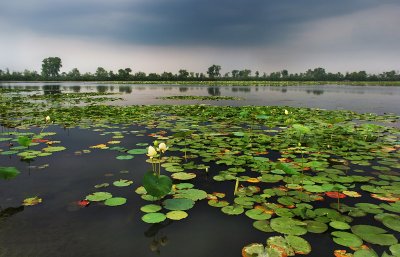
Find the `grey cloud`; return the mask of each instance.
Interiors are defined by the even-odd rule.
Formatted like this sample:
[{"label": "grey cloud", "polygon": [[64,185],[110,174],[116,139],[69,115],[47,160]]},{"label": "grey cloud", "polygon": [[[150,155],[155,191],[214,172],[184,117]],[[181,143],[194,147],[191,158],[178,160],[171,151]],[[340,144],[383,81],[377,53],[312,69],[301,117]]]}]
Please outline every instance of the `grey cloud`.
[{"label": "grey cloud", "polygon": [[33,0],[29,1],[16,1],[5,3],[0,10],[0,14],[10,25],[29,30],[42,34],[74,36],[109,39],[122,42],[148,45],[217,46],[261,46],[279,44],[283,41],[292,39],[296,34],[297,30],[301,24],[323,18],[339,16],[378,6],[387,3],[400,4],[390,0],[340,0],[332,1],[310,0],[303,1],[285,0],[276,1],[262,0],[193,0],[111,1],[80,1],[74,0],[66,1]]}]

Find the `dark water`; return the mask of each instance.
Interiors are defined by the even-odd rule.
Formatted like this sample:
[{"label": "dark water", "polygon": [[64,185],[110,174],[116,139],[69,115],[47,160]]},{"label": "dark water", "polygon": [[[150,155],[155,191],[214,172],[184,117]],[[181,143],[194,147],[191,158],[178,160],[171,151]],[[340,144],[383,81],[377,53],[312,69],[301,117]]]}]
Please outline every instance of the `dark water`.
[{"label": "dark water", "polygon": [[[309,107],[336,110],[351,110],[362,113],[375,113],[379,114],[388,113],[400,114],[400,86],[363,86],[341,85],[283,86],[199,86],[194,85],[188,86],[166,85],[133,85],[104,84],[73,82],[66,83],[0,83],[0,87],[6,88],[9,87],[36,89],[43,93],[58,92],[100,92],[121,93],[124,100],[109,103],[119,105],[175,104],[192,104],[197,103],[217,105],[230,105],[234,106],[251,105],[272,105],[302,107]],[[213,96],[231,96],[245,98],[242,100],[232,100],[210,101],[188,100],[181,101],[156,99],[157,97],[168,96],[175,96],[178,95]]]},{"label": "dark water", "polygon": [[[222,213],[219,208],[210,207],[205,200],[198,202],[193,209],[188,210],[189,217],[181,221],[167,222],[157,225],[147,224],[141,221],[142,214],[140,207],[149,203],[141,199],[134,191],[139,186],[144,172],[150,168],[144,155],[136,155],[134,159],[121,161],[114,158],[119,154],[115,151],[94,149],[88,154],[75,155],[75,152],[112,140],[111,135],[100,136],[100,132],[77,128],[66,130],[53,126],[45,130],[57,132],[51,139],[60,141],[68,150],[55,153],[51,156],[38,158],[30,163],[23,162],[16,156],[11,157],[0,155],[0,166],[16,166],[22,173],[11,181],[0,180],[0,250],[0,257],[102,257],[163,256],[168,257],[241,256],[241,250],[245,245],[257,242],[265,244],[266,238],[279,234],[261,232],[252,227],[253,221],[244,215],[228,216]],[[27,84],[43,93],[56,91],[65,92],[121,92],[125,100],[115,104],[140,104],[191,103],[200,101],[165,101],[154,98],[158,96],[179,95],[218,95],[244,97],[244,101],[221,101],[199,102],[221,105],[276,105],[286,105],[316,107],[330,109],[350,109],[362,112],[387,112],[400,113],[399,106],[396,102],[400,95],[399,87],[312,86],[290,87],[217,87],[191,86],[185,87],[153,85],[149,86],[137,85],[129,86],[107,85],[94,86],[80,83],[64,83],[59,85]],[[78,208],[74,202],[84,199],[86,195],[96,191],[94,184],[109,183],[120,179],[127,179],[135,181],[132,186],[120,188],[110,186],[99,191],[111,192],[114,196],[127,197],[127,204],[117,207],[110,207],[99,204],[92,204],[85,208]],[[234,182],[216,182],[212,178],[222,167],[211,166],[209,175],[202,173],[192,181],[197,187],[211,193],[215,191],[231,195],[234,187]],[[331,229],[322,234],[309,234],[302,236],[312,244],[313,250],[308,256],[333,256],[333,249],[346,249],[334,244],[330,235]],[[151,143],[154,138],[125,133],[120,145],[129,149],[137,148],[136,143]],[[37,195],[43,199],[43,203],[35,206],[21,207],[22,200]],[[369,224],[373,218],[368,218],[354,219],[363,224]],[[144,128],[130,127],[126,131],[139,130]],[[0,142],[0,148],[6,149],[5,142]],[[49,164],[48,168],[38,169],[43,164]],[[330,200],[326,200],[323,205],[328,206]],[[6,88],[15,84],[2,85]],[[163,240],[163,246],[156,243]],[[126,174],[119,171],[130,171]],[[374,250],[381,250],[375,246]]]}]

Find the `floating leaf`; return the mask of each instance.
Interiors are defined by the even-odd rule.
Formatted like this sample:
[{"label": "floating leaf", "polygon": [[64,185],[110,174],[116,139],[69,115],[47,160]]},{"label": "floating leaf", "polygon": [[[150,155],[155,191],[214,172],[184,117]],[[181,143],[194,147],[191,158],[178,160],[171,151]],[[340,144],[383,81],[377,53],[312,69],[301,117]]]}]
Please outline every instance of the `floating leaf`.
[{"label": "floating leaf", "polygon": [[184,211],[171,211],[166,214],[166,217],[172,220],[180,220],[185,218],[189,215]]},{"label": "floating leaf", "polygon": [[120,155],[116,157],[116,159],[121,160],[129,160],[134,158],[134,156],[132,155]]},{"label": "floating leaf", "polygon": [[390,245],[397,244],[398,240],[391,234],[386,234],[386,230],[375,226],[367,225],[356,225],[351,228],[352,232],[358,236],[365,241],[373,244],[384,245]]},{"label": "floating leaf", "polygon": [[160,205],[150,204],[143,206],[139,209],[142,211],[147,213],[151,213],[160,211],[163,208]]},{"label": "floating leaf", "polygon": [[37,196],[33,197],[24,199],[22,205],[25,206],[33,206],[38,204],[42,202],[42,199]]},{"label": "floating leaf", "polygon": [[307,233],[306,224],[307,226],[307,224],[301,221],[297,220],[287,217],[278,217],[280,218],[275,218],[271,220],[270,225],[272,229],[280,233],[290,235],[302,235]]},{"label": "floating leaf", "polygon": [[231,206],[226,206],[221,209],[221,211],[225,213],[225,214],[232,215],[238,215],[244,212],[243,206],[242,208],[240,205],[233,205]]},{"label": "floating leaf", "polygon": [[266,213],[262,210],[258,209],[252,209],[245,212],[245,215],[252,219],[257,220],[265,220],[271,218],[271,214]]},{"label": "floating leaf", "polygon": [[179,198],[185,198],[190,199],[194,201],[201,200],[207,198],[207,194],[205,191],[197,189],[187,189],[185,190],[179,190],[174,196],[174,197]]},{"label": "floating leaf", "polygon": [[118,206],[122,205],[126,203],[127,199],[122,197],[114,197],[107,199],[104,203],[105,205],[110,206]]},{"label": "floating leaf", "polygon": [[168,199],[163,202],[165,208],[169,210],[186,210],[191,209],[194,205],[195,202],[193,200],[184,198],[175,198],[173,199]]},{"label": "floating leaf", "polygon": [[344,222],[338,221],[333,221],[328,224],[333,228],[341,230],[345,230],[350,229],[350,225]]},{"label": "floating leaf", "polygon": [[154,223],[158,223],[163,222],[166,218],[166,216],[162,213],[154,212],[156,213],[148,213],[141,217],[144,222],[153,224]]},{"label": "floating leaf", "polygon": [[259,230],[265,232],[274,232],[274,231],[270,226],[270,222],[267,220],[258,220],[254,222],[253,223],[253,227],[254,227]]},{"label": "floating leaf", "polygon": [[112,197],[112,194],[111,194],[107,192],[96,192],[92,194],[91,194],[87,196],[86,195],[86,200],[98,202],[96,201],[103,201],[108,199]]},{"label": "floating leaf", "polygon": [[129,180],[123,179],[119,179],[121,180],[115,181],[114,180],[113,185],[119,187],[125,187],[130,185],[134,182]]},{"label": "floating leaf", "polygon": [[290,236],[285,236],[285,238],[288,244],[293,248],[295,253],[298,254],[302,254],[306,255],[310,253],[311,251],[311,245],[304,239],[300,237],[296,236],[288,235]]},{"label": "floating leaf", "polygon": [[43,151],[48,152],[57,152],[65,150],[66,148],[62,146],[49,146],[47,147],[42,149]]},{"label": "floating leaf", "polygon": [[339,231],[335,231],[330,234],[333,236],[333,241],[338,244],[341,245],[349,247],[353,247],[356,248],[361,246],[363,242],[359,237],[351,233]]},{"label": "floating leaf", "polygon": [[178,173],[174,173],[170,176],[173,178],[179,180],[188,180],[192,179],[196,177],[196,174],[192,173],[180,172],[176,172]]},{"label": "floating leaf", "polygon": [[132,149],[126,152],[129,154],[134,155],[141,154],[145,154],[147,153],[147,149]]}]

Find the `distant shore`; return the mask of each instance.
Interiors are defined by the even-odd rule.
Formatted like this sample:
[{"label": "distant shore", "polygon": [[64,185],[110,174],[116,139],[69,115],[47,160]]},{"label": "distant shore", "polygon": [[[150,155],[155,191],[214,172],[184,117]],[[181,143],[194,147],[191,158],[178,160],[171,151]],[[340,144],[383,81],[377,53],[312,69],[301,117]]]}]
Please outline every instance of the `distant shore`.
[{"label": "distant shore", "polygon": [[310,85],[345,85],[368,86],[400,86],[400,81],[267,81],[255,80],[243,81],[239,80],[229,81],[222,80],[214,81],[201,80],[196,81],[196,80],[191,81],[187,80],[183,81],[137,81],[81,81],[59,80],[52,81],[0,81],[0,85],[2,83],[87,83],[110,84],[117,84],[126,85],[133,84],[158,85],[162,84],[175,85],[193,85],[216,86],[287,86]]}]

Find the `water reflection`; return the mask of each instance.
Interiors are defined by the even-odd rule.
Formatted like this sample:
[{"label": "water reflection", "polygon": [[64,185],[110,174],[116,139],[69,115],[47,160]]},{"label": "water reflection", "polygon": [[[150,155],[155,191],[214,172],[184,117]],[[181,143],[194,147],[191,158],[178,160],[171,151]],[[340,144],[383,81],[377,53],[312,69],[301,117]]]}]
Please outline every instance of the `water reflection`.
[{"label": "water reflection", "polygon": [[[66,82],[57,84],[51,83],[0,83],[0,88],[11,89],[42,90],[44,94],[57,94],[73,92],[96,92],[105,93],[111,91],[117,92],[123,94],[124,100],[109,102],[109,104],[116,105],[137,105],[160,104],[178,104],[199,103],[199,101],[192,100],[182,101],[170,101],[158,99],[156,97],[165,96],[190,95],[199,96],[229,96],[243,98],[241,101],[204,101],[203,103],[215,105],[231,105],[235,106],[250,105],[280,105],[298,107],[306,107],[338,110],[336,109],[342,109],[365,113],[400,113],[400,105],[395,104],[400,98],[400,87],[396,86],[361,86],[339,85],[315,85],[285,86],[223,86],[183,85],[146,85],[124,84],[106,84]],[[25,94],[32,94],[37,92],[22,92]]]},{"label": "water reflection", "polygon": [[168,226],[172,224],[174,222],[171,220],[167,220],[161,223],[152,224],[148,230],[144,232],[144,235],[149,238],[152,238],[149,247],[152,252],[156,252],[157,254],[161,254],[161,249],[162,247],[167,245],[168,241],[169,241],[167,236],[162,234],[161,230]]},{"label": "water reflection", "polygon": [[56,84],[52,85],[44,85],[42,88],[44,95],[59,94],[61,94],[61,86],[59,84]]},{"label": "water reflection", "polygon": [[208,87],[207,90],[208,94],[212,96],[219,96],[221,95],[220,88],[218,87]]},{"label": "water reflection", "polygon": [[5,209],[3,209],[0,205],[0,223],[10,217],[20,212],[24,211],[24,206],[14,207],[9,207]]}]

